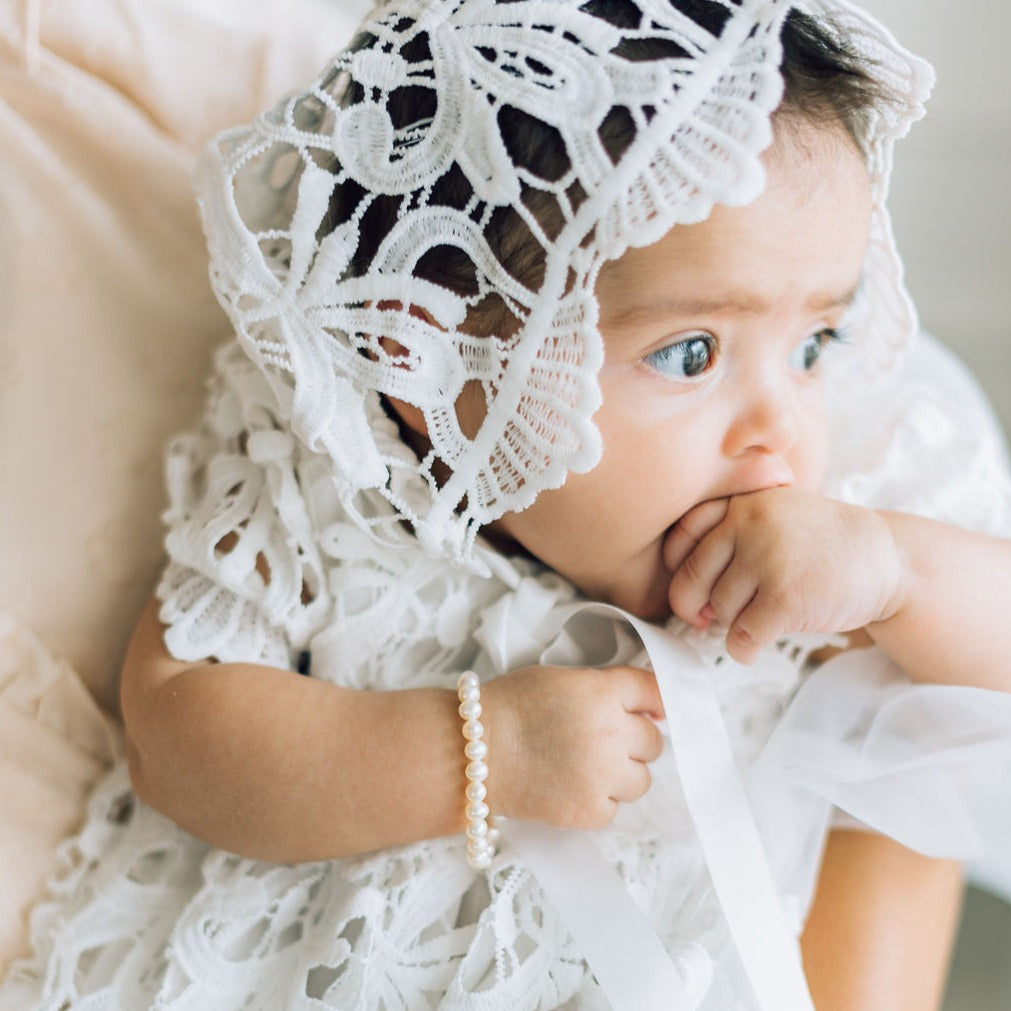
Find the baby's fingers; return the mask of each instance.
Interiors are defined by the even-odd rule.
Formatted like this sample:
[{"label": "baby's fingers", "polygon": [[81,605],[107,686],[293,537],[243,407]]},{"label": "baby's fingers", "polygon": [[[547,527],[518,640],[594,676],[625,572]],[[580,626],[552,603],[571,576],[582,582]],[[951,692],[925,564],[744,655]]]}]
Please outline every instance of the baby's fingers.
[{"label": "baby's fingers", "polygon": [[669,601],[672,612],[686,622],[698,628],[706,628],[714,616],[710,603],[715,585],[734,558],[734,542],[732,537],[720,535],[719,531],[714,531],[704,538],[681,563],[673,574],[669,588]]},{"label": "baby's fingers", "polygon": [[727,653],[740,663],[751,664],[763,648],[783,635],[785,631],[782,608],[771,602],[765,594],[757,593],[730,624],[726,639]]},{"label": "baby's fingers", "polygon": [[729,503],[729,499],[718,499],[701,503],[684,514],[673,527],[665,540],[663,552],[665,566],[672,572],[677,569],[705,536],[723,521],[727,514]]},{"label": "baby's fingers", "polygon": [[613,679],[621,678],[619,698],[625,711],[631,714],[646,714],[656,719],[662,719],[664,715],[662,699],[654,674],[650,671],[634,667],[615,667],[609,673],[609,677]]},{"label": "baby's fingers", "polygon": [[632,735],[629,747],[629,757],[640,763],[648,763],[656,760],[660,755],[664,746],[664,740],[663,735],[655,723],[649,717],[636,715],[632,727]]},{"label": "baby's fingers", "polygon": [[628,761],[621,770],[621,775],[617,779],[610,799],[622,803],[630,803],[636,801],[649,790],[652,780],[651,773],[647,765],[641,762]]}]

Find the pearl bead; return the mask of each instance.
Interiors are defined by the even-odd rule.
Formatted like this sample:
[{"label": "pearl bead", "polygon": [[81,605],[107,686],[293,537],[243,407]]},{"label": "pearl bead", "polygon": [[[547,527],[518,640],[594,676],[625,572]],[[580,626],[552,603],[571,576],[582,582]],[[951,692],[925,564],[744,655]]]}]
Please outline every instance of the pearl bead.
[{"label": "pearl bead", "polygon": [[463,733],[466,743],[464,750],[468,763],[465,771],[467,782],[465,793],[468,803],[465,808],[467,823],[465,830],[468,862],[474,870],[485,870],[491,865],[499,835],[498,829],[489,824],[490,808],[485,802],[487,791],[484,783],[490,771],[485,760],[489,751],[487,743],[483,741],[484,729],[481,723],[480,682],[476,674],[468,671],[460,675],[457,684],[459,703],[458,712],[464,722]]},{"label": "pearl bead", "polygon": [[486,821],[482,820],[469,823],[465,831],[468,838],[472,840],[484,840],[488,833],[489,829]]},{"label": "pearl bead", "polygon": [[488,818],[490,811],[488,805],[482,802],[475,802],[467,805],[465,812],[468,820],[475,821],[483,821]]},{"label": "pearl bead", "polygon": [[493,850],[486,837],[482,838],[468,838],[467,843],[467,849],[468,855],[475,856],[479,856],[484,853],[492,854]]},{"label": "pearl bead", "polygon": [[468,671],[461,674],[458,679],[457,685],[458,691],[466,687],[479,687],[480,682],[478,676],[472,671]]},{"label": "pearl bead", "polygon": [[458,698],[462,701],[478,701],[480,698],[480,689],[474,685],[467,685],[459,689],[458,694]]},{"label": "pearl bead", "polygon": [[480,739],[476,739],[468,742],[464,750],[466,757],[473,760],[482,760],[488,755],[488,747],[486,743]]},{"label": "pearl bead", "polygon": [[458,708],[458,712],[461,718],[465,721],[478,720],[483,711],[479,701],[462,701]]},{"label": "pearl bead", "polygon": [[483,851],[480,855],[475,854],[469,857],[470,866],[476,870],[486,870],[490,867],[492,856],[491,851]]}]

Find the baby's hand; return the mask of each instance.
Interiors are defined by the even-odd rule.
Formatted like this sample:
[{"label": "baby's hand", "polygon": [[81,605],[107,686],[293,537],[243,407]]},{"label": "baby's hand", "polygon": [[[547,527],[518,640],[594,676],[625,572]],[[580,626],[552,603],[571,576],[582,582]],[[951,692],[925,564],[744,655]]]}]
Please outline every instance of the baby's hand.
[{"label": "baby's hand", "polygon": [[668,536],[663,556],[673,575],[668,596],[673,613],[693,626],[703,629],[714,621],[727,628],[727,652],[739,662],[750,663],[762,648],[783,635],[803,631],[833,633],[851,631],[892,616],[902,580],[901,558],[888,524],[876,512],[791,488],[777,488],[701,504],[683,516]]},{"label": "baby's hand", "polygon": [[654,674],[638,668],[618,667],[608,669],[547,667],[538,665],[522,668],[484,684],[482,691],[485,723],[489,747],[488,802],[494,813],[546,823],[559,828],[598,828],[612,821],[620,802],[635,801],[647,791],[652,780],[646,763],[655,760],[663,749],[663,738],[653,719],[662,718],[662,705]]}]

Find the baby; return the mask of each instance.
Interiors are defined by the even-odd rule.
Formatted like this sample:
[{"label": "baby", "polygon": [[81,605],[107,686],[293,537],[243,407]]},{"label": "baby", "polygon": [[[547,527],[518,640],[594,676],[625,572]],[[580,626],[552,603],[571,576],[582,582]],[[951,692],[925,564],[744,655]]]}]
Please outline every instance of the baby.
[{"label": "baby", "polygon": [[[169,563],[154,602],[138,626],[122,676],[133,804],[123,768],[99,788],[74,875],[58,900],[37,913],[35,961],[13,980],[41,1008],[101,999],[126,1008],[736,1008],[814,1006],[792,957],[813,895],[831,804],[850,789],[850,809],[865,822],[933,855],[963,856],[927,808],[906,831],[888,821],[909,780],[882,795],[874,785],[882,764],[853,774],[852,751],[875,737],[907,746],[907,766],[929,784],[931,762],[946,751],[927,733],[876,720],[885,698],[918,713],[926,692],[914,680],[1007,690],[1002,602],[1011,596],[1008,477],[975,392],[950,404],[946,357],[929,349],[931,380],[920,399],[905,402],[899,361],[914,332],[884,206],[892,144],[920,114],[930,74],[843,0],[395,0],[379,5],[352,43],[311,87],[250,126],[220,137],[198,179],[212,257],[212,277],[240,340],[220,353],[205,427],[176,442],[170,455]],[[1011,714],[999,694],[954,688],[938,719],[955,733],[984,711],[989,732],[1008,750]],[[922,409],[980,426],[946,467],[915,420]],[[936,999],[944,944],[923,981],[905,981],[909,1007]],[[808,968],[821,987],[836,956],[812,946]],[[582,922],[580,889],[602,907],[602,921]],[[889,480],[919,471],[922,485],[892,493]],[[813,722],[855,711],[851,722],[809,733]],[[755,920],[767,924],[768,958],[755,953]],[[844,1004],[843,987],[819,991],[819,1006]],[[729,879],[728,857],[746,867],[743,889]],[[741,768],[757,826],[736,782]]]}]

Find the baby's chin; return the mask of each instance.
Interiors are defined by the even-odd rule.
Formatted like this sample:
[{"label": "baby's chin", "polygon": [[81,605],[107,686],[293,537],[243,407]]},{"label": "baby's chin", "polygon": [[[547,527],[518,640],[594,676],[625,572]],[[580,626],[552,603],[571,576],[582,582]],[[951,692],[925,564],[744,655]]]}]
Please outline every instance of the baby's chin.
[{"label": "baby's chin", "polygon": [[641,619],[652,622],[663,622],[672,615],[668,595],[670,576],[658,558],[655,576],[639,581],[638,585],[621,585],[612,587],[604,594],[597,594],[595,599],[601,599]]}]

